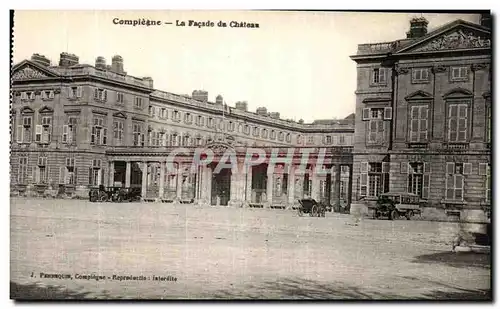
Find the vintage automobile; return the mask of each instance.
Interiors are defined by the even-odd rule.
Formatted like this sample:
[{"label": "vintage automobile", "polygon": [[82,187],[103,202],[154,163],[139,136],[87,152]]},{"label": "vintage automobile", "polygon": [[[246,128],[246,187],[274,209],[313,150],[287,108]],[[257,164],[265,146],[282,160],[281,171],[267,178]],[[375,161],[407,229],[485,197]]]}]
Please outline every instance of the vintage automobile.
[{"label": "vintage automobile", "polygon": [[304,214],[308,214],[312,217],[325,217],[326,210],[326,206],[322,203],[318,203],[316,200],[309,198],[305,198],[307,199],[302,199],[298,200],[300,206],[298,208],[298,214],[299,216],[303,216]]},{"label": "vintage automobile", "polygon": [[141,188],[133,188],[113,187],[109,187],[105,188],[102,184],[99,188],[92,188],[89,193],[89,200],[92,202],[108,202],[106,201],[119,202],[127,201],[131,202],[136,201],[140,201],[141,197]]},{"label": "vintage automobile", "polygon": [[396,220],[401,217],[405,217],[409,220],[415,215],[421,215],[420,203],[420,199],[418,195],[409,193],[384,193],[379,196],[374,213],[374,218],[377,219],[383,217],[387,217],[391,220]]},{"label": "vintage automobile", "polygon": [[90,189],[89,194],[89,201],[92,202],[103,202],[107,201],[109,197],[108,193],[103,185],[101,185],[97,188],[94,188]]}]

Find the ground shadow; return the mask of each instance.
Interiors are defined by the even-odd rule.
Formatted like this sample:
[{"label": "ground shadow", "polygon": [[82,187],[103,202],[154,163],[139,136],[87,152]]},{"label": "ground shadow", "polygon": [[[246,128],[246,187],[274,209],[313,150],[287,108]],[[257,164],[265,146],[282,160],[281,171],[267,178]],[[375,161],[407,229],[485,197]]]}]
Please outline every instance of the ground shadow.
[{"label": "ground shadow", "polygon": [[33,283],[29,284],[20,284],[10,281],[10,298],[19,301],[51,300],[78,300],[85,299],[87,300],[98,299],[102,300],[107,299],[111,299],[111,296],[105,291],[98,295],[87,292],[81,292],[73,291],[64,287],[58,286],[44,286]]},{"label": "ground shadow", "polygon": [[287,299],[294,300],[298,299],[319,300],[418,300],[426,301],[443,300],[475,300],[492,301],[491,290],[469,290],[446,287],[446,291],[442,290],[436,290],[418,297],[412,297],[389,292],[381,292],[354,286],[349,286],[338,282],[326,283],[321,283],[313,280],[293,279],[284,279],[277,281],[270,281],[255,285],[248,285],[243,288],[228,290],[221,290],[206,296],[215,299],[277,299],[282,300]]},{"label": "ground shadow", "polygon": [[490,254],[485,253],[465,252],[453,252],[442,252],[436,253],[417,256],[412,262],[417,263],[439,263],[454,267],[473,267],[491,269],[491,258]]}]

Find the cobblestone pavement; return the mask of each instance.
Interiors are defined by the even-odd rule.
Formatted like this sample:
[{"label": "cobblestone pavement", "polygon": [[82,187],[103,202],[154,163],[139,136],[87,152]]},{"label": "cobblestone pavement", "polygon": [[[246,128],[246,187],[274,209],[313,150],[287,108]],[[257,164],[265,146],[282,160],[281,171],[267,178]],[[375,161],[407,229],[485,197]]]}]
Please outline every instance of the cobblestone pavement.
[{"label": "cobblestone pavement", "polygon": [[[294,211],[262,209],[245,209],[152,203],[91,203],[79,200],[39,200],[13,199],[11,205],[11,298],[179,298],[340,299],[489,299],[490,269],[489,255],[451,253],[451,241],[457,232],[458,224],[401,220],[397,221],[365,219],[356,224],[350,215],[327,213],[326,218],[298,217]],[[70,274],[70,278],[41,278],[40,274]],[[119,276],[143,276],[143,280],[118,280]],[[81,275],[104,275],[102,280],[86,279]],[[163,277],[164,281],[152,280]]]}]

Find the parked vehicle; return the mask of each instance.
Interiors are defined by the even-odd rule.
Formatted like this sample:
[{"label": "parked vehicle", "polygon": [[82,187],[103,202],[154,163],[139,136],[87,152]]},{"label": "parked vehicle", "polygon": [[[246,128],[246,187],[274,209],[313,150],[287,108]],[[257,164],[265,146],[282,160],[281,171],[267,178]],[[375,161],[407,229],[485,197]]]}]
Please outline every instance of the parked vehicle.
[{"label": "parked vehicle", "polygon": [[92,202],[106,202],[108,199],[108,193],[103,185],[101,185],[97,188],[92,188],[89,192],[89,201]]},{"label": "parked vehicle", "polygon": [[105,188],[102,184],[99,188],[92,188],[89,192],[89,200],[92,202],[108,202],[106,201],[115,202],[120,202],[127,201],[131,202],[136,201],[141,201],[141,188],[133,188],[113,187],[109,187]]},{"label": "parked vehicle", "polygon": [[298,214],[299,216],[303,216],[304,214],[308,214],[312,217],[325,217],[326,210],[326,206],[324,204],[320,203],[313,199],[308,198],[306,199],[302,199],[298,200],[300,206],[298,209]]},{"label": "parked vehicle", "polygon": [[409,220],[415,215],[421,215],[420,203],[420,199],[418,195],[409,193],[384,193],[379,196],[377,201],[376,208],[374,214],[374,218],[377,219],[383,217],[387,217],[391,220],[396,220],[401,217],[405,217]]}]

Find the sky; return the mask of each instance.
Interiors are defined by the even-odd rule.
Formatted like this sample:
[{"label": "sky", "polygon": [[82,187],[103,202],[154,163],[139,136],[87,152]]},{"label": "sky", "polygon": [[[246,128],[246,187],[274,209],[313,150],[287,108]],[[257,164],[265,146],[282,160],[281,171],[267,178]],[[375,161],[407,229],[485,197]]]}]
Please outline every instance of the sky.
[{"label": "sky", "polygon": [[[33,53],[43,54],[57,65],[61,51],[78,55],[81,63],[94,65],[96,57],[103,56],[110,65],[113,54],[123,56],[125,72],[136,77],[149,76],[153,78],[155,88],[179,94],[191,94],[193,90],[207,90],[211,101],[220,93],[228,105],[233,106],[236,101],[248,101],[249,110],[255,111],[257,107],[266,106],[269,112],[279,112],[283,119],[303,120],[310,122],[316,119],[343,118],[355,111],[356,65],[348,56],[356,54],[358,44],[383,42],[406,38],[410,18],[424,16],[429,22],[429,31],[458,18],[477,23],[480,16],[473,14],[430,14],[339,12],[213,11],[15,11],[14,22],[14,63],[30,58]],[[157,20],[172,22],[172,25],[152,26],[139,26],[117,25],[113,23],[114,18]],[[259,28],[245,28],[217,27],[218,21],[235,21],[259,24]],[[177,21],[214,21],[215,27],[204,28],[176,26]]]}]

